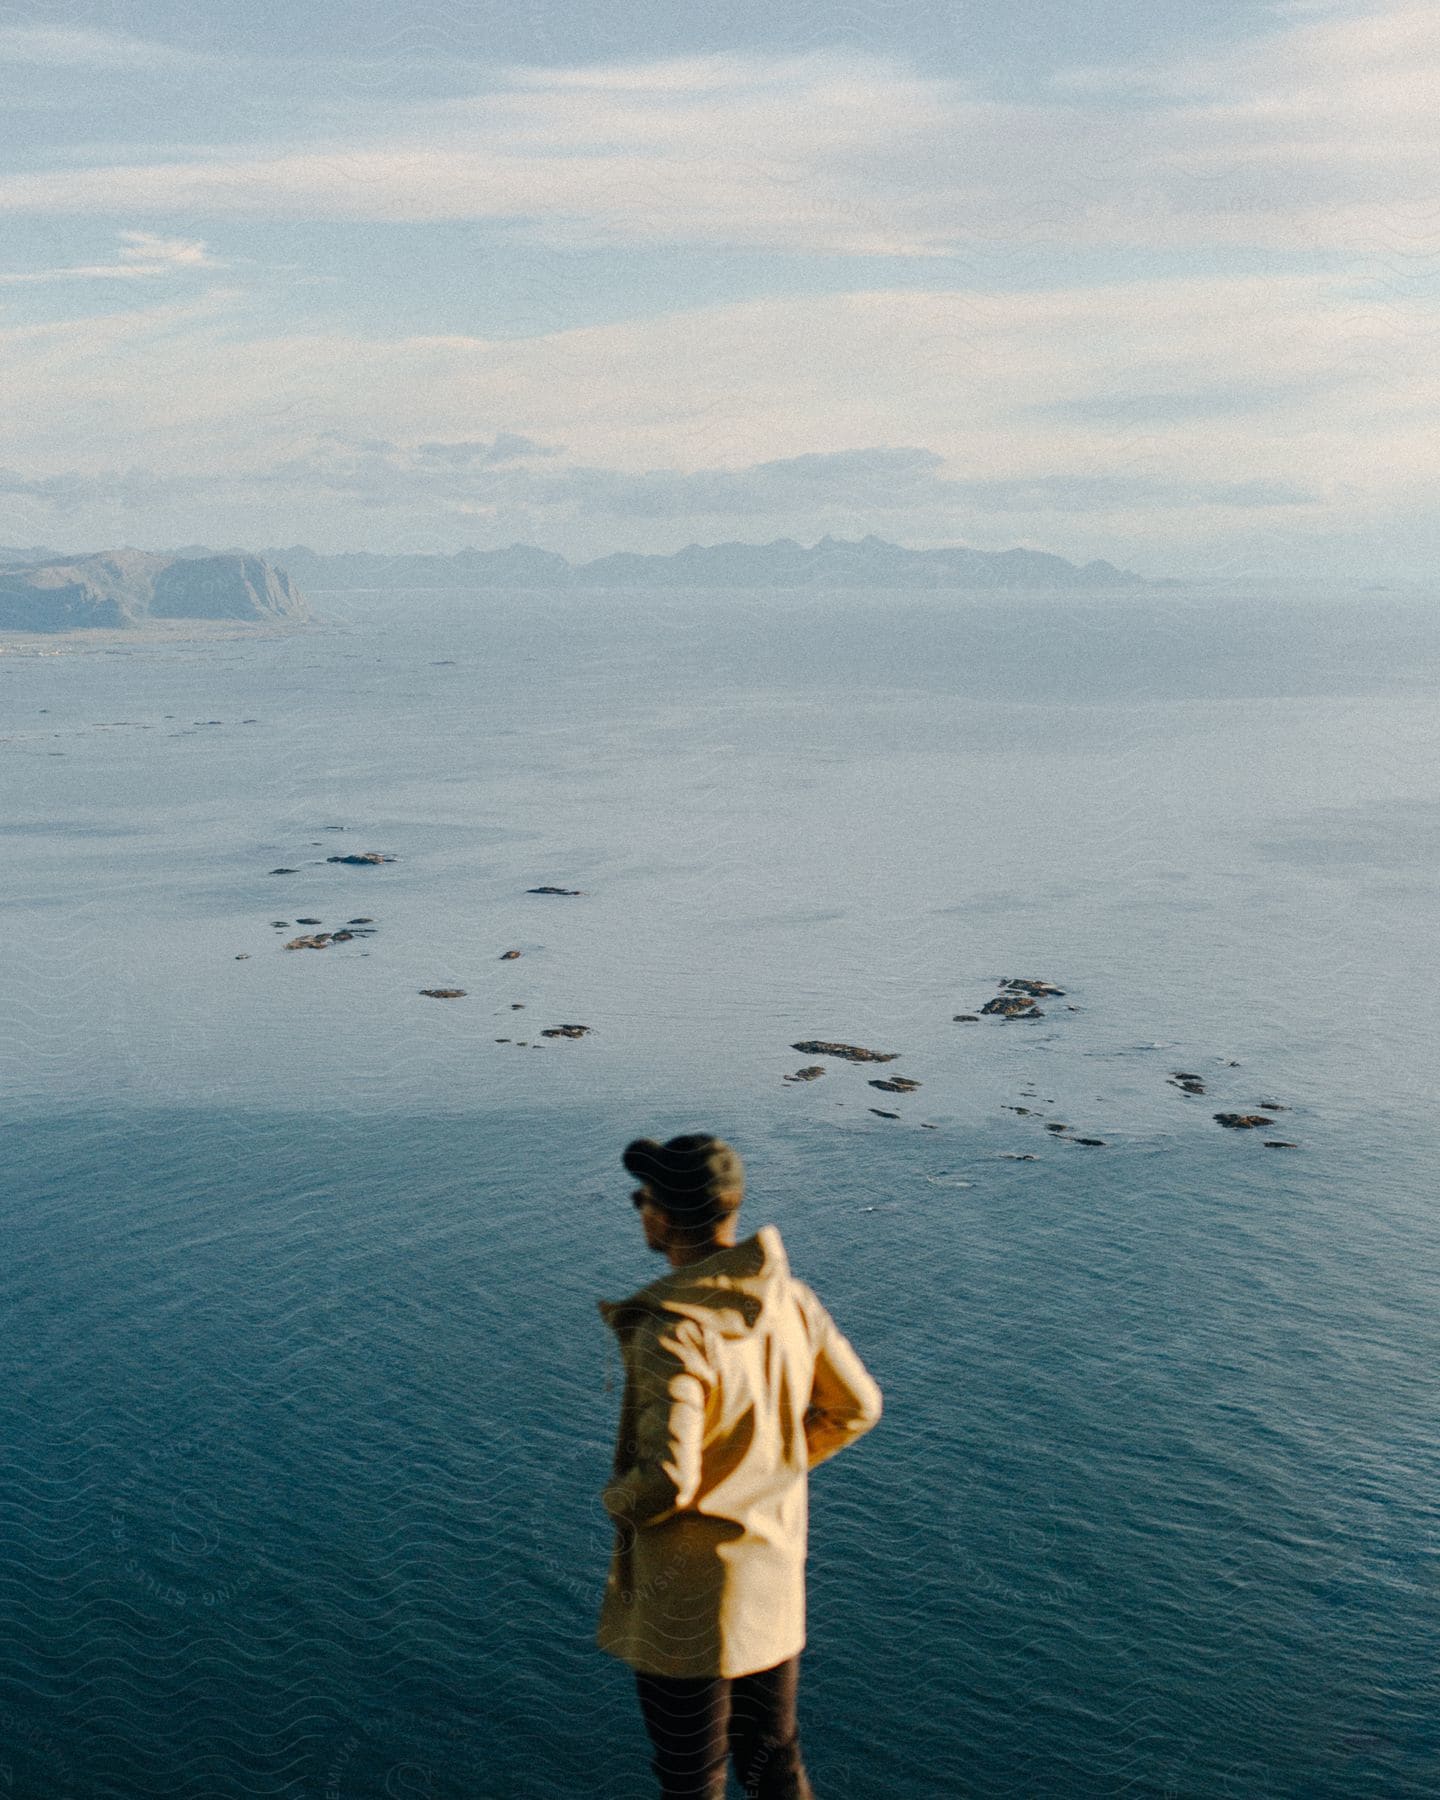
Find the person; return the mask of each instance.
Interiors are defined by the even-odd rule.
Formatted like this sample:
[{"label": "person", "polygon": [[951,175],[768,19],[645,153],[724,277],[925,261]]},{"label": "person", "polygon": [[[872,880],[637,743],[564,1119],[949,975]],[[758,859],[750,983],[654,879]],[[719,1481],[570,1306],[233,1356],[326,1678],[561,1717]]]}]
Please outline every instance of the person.
[{"label": "person", "polygon": [[613,1471],[602,1501],[617,1530],[597,1631],[598,1646],[632,1668],[663,1800],[723,1800],[728,1761],[752,1800],[814,1800],[800,1751],[796,1709],[800,1653],[804,1645],[809,1471],[871,1429],[881,1416],[881,1392],[814,1292],[791,1274],[780,1235],[772,1224],[737,1243],[737,1214],[745,1190],[742,1160],[728,1144],[706,1133],[636,1141],[623,1152],[648,1247],[666,1257],[671,1271],[622,1302],[599,1302],[601,1315],[618,1337],[625,1377]]}]

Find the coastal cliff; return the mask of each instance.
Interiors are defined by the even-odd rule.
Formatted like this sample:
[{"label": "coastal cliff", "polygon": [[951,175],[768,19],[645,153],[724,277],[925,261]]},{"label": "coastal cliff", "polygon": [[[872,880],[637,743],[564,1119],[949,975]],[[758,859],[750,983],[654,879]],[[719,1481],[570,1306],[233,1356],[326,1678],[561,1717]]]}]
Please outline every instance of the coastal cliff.
[{"label": "coastal cliff", "polygon": [[52,633],[86,629],[122,629],[140,626],[150,619],[270,622],[305,620],[305,603],[285,572],[248,553],[226,553],[191,559],[126,549],[0,567],[0,630]]}]

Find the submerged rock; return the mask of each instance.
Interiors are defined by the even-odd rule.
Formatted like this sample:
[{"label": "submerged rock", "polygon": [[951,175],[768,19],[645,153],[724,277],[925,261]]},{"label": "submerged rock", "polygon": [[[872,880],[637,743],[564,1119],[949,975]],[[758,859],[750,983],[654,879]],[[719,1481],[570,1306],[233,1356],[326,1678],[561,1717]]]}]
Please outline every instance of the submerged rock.
[{"label": "submerged rock", "polygon": [[306,949],[323,949],[329,946],[333,934],[325,933],[306,936],[300,936],[287,942],[284,946],[285,950],[290,951]]},{"label": "submerged rock", "polygon": [[954,1015],[952,1022],[967,1023],[976,1023],[980,1022],[980,1016],[977,1014],[962,1014],[958,1015]]},{"label": "submerged rock", "polygon": [[1270,1148],[1294,1148],[1299,1147],[1295,1142],[1283,1140],[1263,1140],[1263,1147]]},{"label": "submerged rock", "polygon": [[913,1079],[897,1076],[892,1078],[882,1078],[872,1079],[867,1083],[873,1088],[890,1093],[907,1093],[916,1091],[922,1083]]},{"label": "submerged rock", "polygon": [[590,1026],[575,1024],[565,1024],[554,1027],[542,1029],[540,1035],[547,1038],[579,1039],[587,1035],[593,1030]]},{"label": "submerged rock", "polygon": [[863,1047],[824,1040],[804,1040],[791,1044],[791,1048],[803,1054],[828,1056],[859,1063],[870,1062],[883,1063],[899,1059],[899,1053],[880,1053]]},{"label": "submerged rock", "polygon": [[876,1116],[892,1120],[897,1120],[901,1117],[898,1113],[874,1107],[870,1107],[869,1111]]},{"label": "submerged rock", "polygon": [[372,851],[372,852],[338,855],[327,857],[327,863],[351,866],[374,866],[393,863],[397,860],[393,855]]},{"label": "submerged rock", "polygon": [[1225,1128],[1235,1130],[1247,1130],[1271,1125],[1275,1122],[1272,1118],[1258,1114],[1244,1114],[1225,1112],[1220,1112],[1213,1115],[1215,1121]]},{"label": "submerged rock", "polygon": [[320,925],[323,921],[316,917],[297,917],[296,923],[303,925]]},{"label": "submerged rock", "polygon": [[1203,1079],[1197,1075],[1188,1072],[1174,1071],[1168,1079],[1170,1085],[1174,1085],[1186,1094],[1200,1096],[1207,1092]]},{"label": "submerged rock", "polygon": [[1034,978],[1002,978],[998,985],[1001,989],[1013,994],[1028,996],[1035,998],[1052,997],[1063,997],[1065,991],[1050,983]]},{"label": "submerged rock", "polygon": [[1105,1140],[1091,1137],[1077,1137],[1071,1141],[1081,1145],[1092,1147],[1105,1147]]},{"label": "submerged rock", "polygon": [[823,1076],[826,1072],[823,1065],[809,1065],[781,1078],[786,1082],[793,1083],[810,1082]]},{"label": "submerged rock", "polygon": [[428,988],[419,991],[422,996],[445,1000],[466,997],[467,991],[459,988]]},{"label": "submerged rock", "polygon": [[526,890],[528,894],[539,895],[553,895],[569,897],[580,897],[582,891],[551,885],[542,885]]},{"label": "submerged rock", "polygon": [[374,923],[373,917],[368,916],[361,916],[351,919],[347,923],[351,926],[359,926],[370,925]]},{"label": "submerged rock", "polygon": [[268,872],[272,875],[288,875],[298,872],[295,868],[287,867],[277,867]]}]

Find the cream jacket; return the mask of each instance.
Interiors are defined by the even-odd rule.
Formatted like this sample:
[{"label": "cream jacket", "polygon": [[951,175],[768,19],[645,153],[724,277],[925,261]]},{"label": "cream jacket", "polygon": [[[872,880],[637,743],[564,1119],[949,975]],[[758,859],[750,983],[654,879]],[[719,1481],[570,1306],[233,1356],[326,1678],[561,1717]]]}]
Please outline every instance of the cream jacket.
[{"label": "cream jacket", "polygon": [[791,1275],[778,1230],[766,1225],[755,1236],[667,1274],[624,1302],[600,1302],[601,1315],[618,1336],[626,1376],[613,1475],[602,1501],[618,1529],[596,1637],[600,1647],[642,1672],[671,1676],[737,1676],[767,1669],[799,1653],[804,1644],[808,1471],[870,1429],[881,1417],[881,1392],[811,1289]]}]

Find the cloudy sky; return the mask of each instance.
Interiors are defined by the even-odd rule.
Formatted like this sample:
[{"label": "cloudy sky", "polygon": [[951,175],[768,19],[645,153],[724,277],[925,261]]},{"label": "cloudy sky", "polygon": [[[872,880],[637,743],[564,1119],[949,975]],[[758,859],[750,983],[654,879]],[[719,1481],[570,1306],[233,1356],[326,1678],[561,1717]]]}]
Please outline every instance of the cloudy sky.
[{"label": "cloudy sky", "polygon": [[1440,555],[1440,8],[1426,0],[884,0],[883,4],[557,0],[247,0],[233,11],[176,0],[40,4],[0,10],[0,359],[0,545],[235,543],[396,550],[532,542],[573,555],[822,533],[1107,557],[1152,574],[1428,576]]}]

